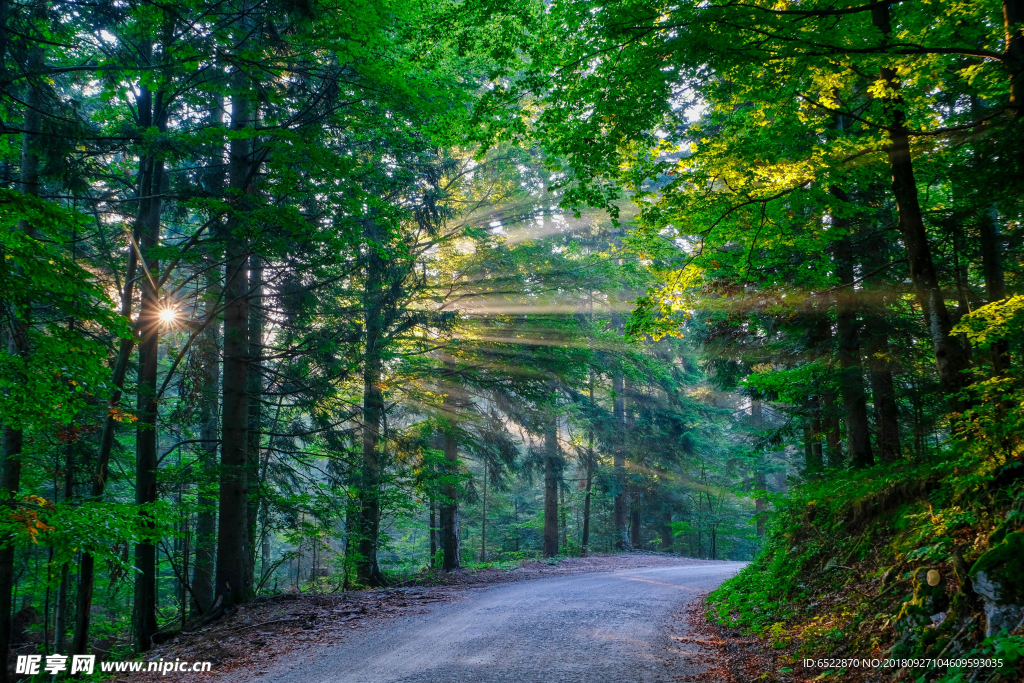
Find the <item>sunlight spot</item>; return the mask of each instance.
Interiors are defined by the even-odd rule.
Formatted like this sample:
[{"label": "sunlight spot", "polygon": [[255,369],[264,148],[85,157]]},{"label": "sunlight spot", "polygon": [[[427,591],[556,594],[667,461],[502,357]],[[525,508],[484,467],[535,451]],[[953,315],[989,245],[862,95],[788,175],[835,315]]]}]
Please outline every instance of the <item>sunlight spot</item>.
[{"label": "sunlight spot", "polygon": [[167,307],[160,310],[159,315],[161,322],[169,325],[174,323],[177,319],[178,315],[177,311],[169,307]]}]

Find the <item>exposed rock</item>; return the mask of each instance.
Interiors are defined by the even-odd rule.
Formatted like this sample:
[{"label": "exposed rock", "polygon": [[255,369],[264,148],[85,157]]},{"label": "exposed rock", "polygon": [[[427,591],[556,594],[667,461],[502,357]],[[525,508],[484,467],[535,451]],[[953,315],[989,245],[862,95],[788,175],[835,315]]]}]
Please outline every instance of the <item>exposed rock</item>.
[{"label": "exposed rock", "polygon": [[1005,535],[1004,539],[979,558],[971,570],[974,591],[984,599],[986,622],[986,638],[999,633],[1003,629],[1013,629],[1021,620],[1024,610],[1024,572],[1020,571],[1024,565],[1024,533],[1014,532]]}]

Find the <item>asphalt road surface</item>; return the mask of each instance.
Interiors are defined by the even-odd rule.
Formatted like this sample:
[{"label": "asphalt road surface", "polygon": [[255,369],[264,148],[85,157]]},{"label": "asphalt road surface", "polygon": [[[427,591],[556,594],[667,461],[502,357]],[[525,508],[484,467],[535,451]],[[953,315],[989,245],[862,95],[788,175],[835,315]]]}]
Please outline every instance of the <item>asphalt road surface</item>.
[{"label": "asphalt road surface", "polygon": [[298,659],[288,658],[253,680],[269,683],[531,683],[535,682],[570,683],[653,683],[701,674],[699,646],[680,645],[680,635],[686,642],[686,624],[679,608],[691,599],[711,590],[740,569],[743,563],[725,562],[583,574],[510,583],[474,590],[452,603],[441,604],[425,613],[401,617],[374,628],[352,633],[344,642]]}]

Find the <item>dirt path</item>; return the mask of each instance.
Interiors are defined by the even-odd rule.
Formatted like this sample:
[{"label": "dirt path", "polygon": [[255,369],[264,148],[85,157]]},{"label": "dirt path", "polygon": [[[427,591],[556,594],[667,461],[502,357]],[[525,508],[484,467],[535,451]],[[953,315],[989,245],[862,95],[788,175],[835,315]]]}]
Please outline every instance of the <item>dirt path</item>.
[{"label": "dirt path", "polygon": [[[226,682],[255,681],[281,683],[410,683],[418,682],[531,683],[535,681],[605,683],[698,680],[706,668],[710,654],[688,626],[684,606],[738,571],[743,564],[730,562],[697,562],[681,559],[670,565],[569,575],[462,589],[450,602],[438,602],[403,615],[349,630],[343,623],[316,621],[308,648],[296,647],[287,654],[217,677]],[[314,632],[338,629],[344,637],[325,642]]]}]

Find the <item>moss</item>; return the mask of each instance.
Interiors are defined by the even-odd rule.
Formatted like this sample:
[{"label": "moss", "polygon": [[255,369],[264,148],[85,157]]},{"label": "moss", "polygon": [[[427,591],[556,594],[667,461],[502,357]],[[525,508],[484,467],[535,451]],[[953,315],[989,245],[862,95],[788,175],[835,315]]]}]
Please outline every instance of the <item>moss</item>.
[{"label": "moss", "polygon": [[1020,571],[1024,564],[1024,532],[1013,532],[1006,535],[1003,541],[981,556],[969,571],[973,580],[983,571],[990,581],[998,583],[1002,590],[1001,602],[1017,604],[1024,602],[1024,572]]},{"label": "moss", "polygon": [[989,536],[987,540],[988,546],[991,548],[995,546],[1004,540],[1007,534],[1008,529],[1008,525],[1004,523],[999,525]]},{"label": "moss", "polygon": [[948,598],[945,587],[942,582],[934,586],[929,585],[927,581],[928,568],[921,568],[915,572],[915,584],[913,602],[932,610],[931,614],[944,610],[948,605]]},{"label": "moss", "polygon": [[947,618],[940,627],[939,630],[943,632],[951,632],[959,629],[959,625],[962,619],[970,615],[972,607],[970,600],[963,592],[957,592],[953,596],[947,609]]}]

